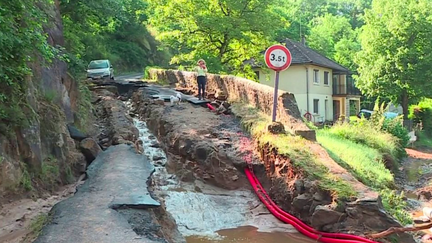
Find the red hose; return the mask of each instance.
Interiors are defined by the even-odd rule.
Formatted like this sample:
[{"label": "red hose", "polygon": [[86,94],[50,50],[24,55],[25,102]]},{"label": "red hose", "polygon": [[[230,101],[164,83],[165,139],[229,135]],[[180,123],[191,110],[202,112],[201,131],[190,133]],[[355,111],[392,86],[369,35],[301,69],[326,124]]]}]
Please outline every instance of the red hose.
[{"label": "red hose", "polygon": [[216,109],[209,103],[206,104],[209,109],[213,111],[214,110]]},{"label": "red hose", "polygon": [[[364,242],[369,243],[374,243],[376,242],[359,236],[347,234],[339,233],[328,233],[316,231],[315,229],[302,222],[302,221],[279,208],[270,198],[263,188],[256,176],[252,174],[252,179],[254,179],[254,181],[257,187],[262,190],[262,193],[265,194],[268,199],[268,203],[279,213],[291,220],[295,222],[302,227],[306,229],[310,232],[321,235],[322,236],[331,238],[350,239]],[[249,171],[249,173],[253,173],[251,172]]]},{"label": "red hose", "polygon": [[[245,169],[245,173],[249,181],[257,195],[267,208],[275,217],[284,222],[291,225],[304,235],[319,242],[326,243],[378,243],[376,242],[359,236],[347,234],[339,233],[330,233],[320,232],[314,229],[303,222],[297,218],[284,211],[277,206],[271,199],[264,189],[259,181],[254,174],[251,167]],[[210,103],[207,103],[207,107],[211,110],[216,110]]]},{"label": "red hose", "polygon": [[262,187],[255,175],[249,169],[245,169],[246,175],[254,190],[260,199],[274,216],[284,222],[290,224],[294,227],[301,233],[310,238],[324,243],[376,243],[376,242],[362,237],[353,235],[336,233],[329,233],[319,232],[308,226],[293,216],[287,213],[282,210],[271,200],[269,196]]}]

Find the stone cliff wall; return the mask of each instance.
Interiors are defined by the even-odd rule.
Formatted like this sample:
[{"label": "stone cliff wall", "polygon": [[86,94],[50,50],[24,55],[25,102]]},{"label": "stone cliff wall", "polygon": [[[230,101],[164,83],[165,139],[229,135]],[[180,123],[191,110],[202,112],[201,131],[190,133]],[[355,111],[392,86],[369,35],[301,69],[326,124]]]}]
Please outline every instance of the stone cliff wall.
[{"label": "stone cliff wall", "polygon": [[[229,101],[248,103],[258,108],[268,115],[272,113],[274,89],[268,86],[260,84],[250,80],[229,75],[223,75],[207,74],[207,85],[206,89],[208,94],[212,93],[215,94],[222,92],[226,95]],[[288,131],[294,134],[299,135],[309,140],[316,141],[315,131],[308,128],[304,123],[301,117],[294,95],[290,93],[279,90],[277,116],[277,120],[283,123]],[[151,69],[149,72],[150,78],[169,83],[170,85],[174,85],[181,88],[197,91],[196,76],[195,72],[190,72],[171,70]]]},{"label": "stone cliff wall", "polygon": [[[76,149],[75,141],[70,136],[66,125],[74,122],[74,114],[77,110],[79,93],[77,82],[67,73],[67,63],[57,59],[48,66],[43,65],[44,61],[40,59],[30,64],[33,75],[26,80],[28,84],[27,99],[29,107],[24,109],[29,120],[29,125],[11,130],[8,134],[0,134],[0,201],[8,196],[8,193],[21,194],[23,190],[31,191],[35,188],[52,189],[52,185],[65,183],[73,179],[73,170],[74,165],[85,162],[84,156]],[[55,46],[64,44],[63,30],[61,16],[59,10],[59,1],[57,0],[50,8],[45,10],[50,19],[44,29],[48,36],[48,43]]]}]

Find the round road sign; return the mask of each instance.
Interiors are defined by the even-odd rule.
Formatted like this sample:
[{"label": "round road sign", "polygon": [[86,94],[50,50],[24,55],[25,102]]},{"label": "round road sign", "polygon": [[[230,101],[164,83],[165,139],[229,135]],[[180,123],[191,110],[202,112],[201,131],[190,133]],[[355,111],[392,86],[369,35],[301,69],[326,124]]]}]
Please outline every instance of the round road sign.
[{"label": "round road sign", "polygon": [[267,66],[271,69],[275,71],[282,71],[288,68],[291,64],[292,59],[290,51],[284,46],[282,45],[273,45],[266,50],[265,55],[265,61]]}]

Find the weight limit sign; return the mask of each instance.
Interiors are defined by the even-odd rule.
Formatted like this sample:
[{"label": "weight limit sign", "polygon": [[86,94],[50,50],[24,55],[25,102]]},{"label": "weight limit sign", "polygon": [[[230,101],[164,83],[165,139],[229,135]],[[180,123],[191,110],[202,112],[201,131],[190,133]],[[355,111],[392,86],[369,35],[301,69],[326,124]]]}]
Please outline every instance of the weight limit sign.
[{"label": "weight limit sign", "polygon": [[273,45],[266,50],[265,55],[265,62],[268,67],[276,72],[275,79],[274,91],[273,104],[272,118],[272,122],[276,121],[278,97],[279,74],[280,72],[285,70],[291,65],[292,57],[290,52],[285,46],[281,45]]},{"label": "weight limit sign", "polygon": [[265,61],[267,66],[271,69],[275,71],[282,71],[287,69],[291,64],[292,59],[290,51],[284,46],[280,45],[273,45],[266,50],[265,55]]}]

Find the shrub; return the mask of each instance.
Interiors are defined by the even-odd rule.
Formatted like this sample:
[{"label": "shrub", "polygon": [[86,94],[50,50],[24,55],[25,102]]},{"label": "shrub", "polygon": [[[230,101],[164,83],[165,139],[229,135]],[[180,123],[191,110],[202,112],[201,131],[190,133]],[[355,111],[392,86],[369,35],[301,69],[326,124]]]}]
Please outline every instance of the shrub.
[{"label": "shrub", "polygon": [[409,133],[407,129],[403,126],[402,122],[401,117],[400,118],[390,119],[385,119],[383,125],[382,130],[387,132],[391,134],[399,139],[399,142],[402,147],[406,147],[408,145],[410,137],[409,137],[408,133]]},{"label": "shrub", "polygon": [[404,197],[403,193],[398,194],[396,191],[388,189],[384,189],[380,191],[380,197],[381,195],[383,205],[387,212],[388,212],[396,218],[403,225],[407,225],[412,223],[412,220],[410,214],[405,210],[407,207],[407,203],[405,199],[404,201]]},{"label": "shrub", "polygon": [[425,99],[418,104],[419,105],[414,105],[410,106],[409,111],[409,119],[413,119],[414,123],[419,124],[420,124],[422,128],[428,136],[432,136],[432,99]]}]

